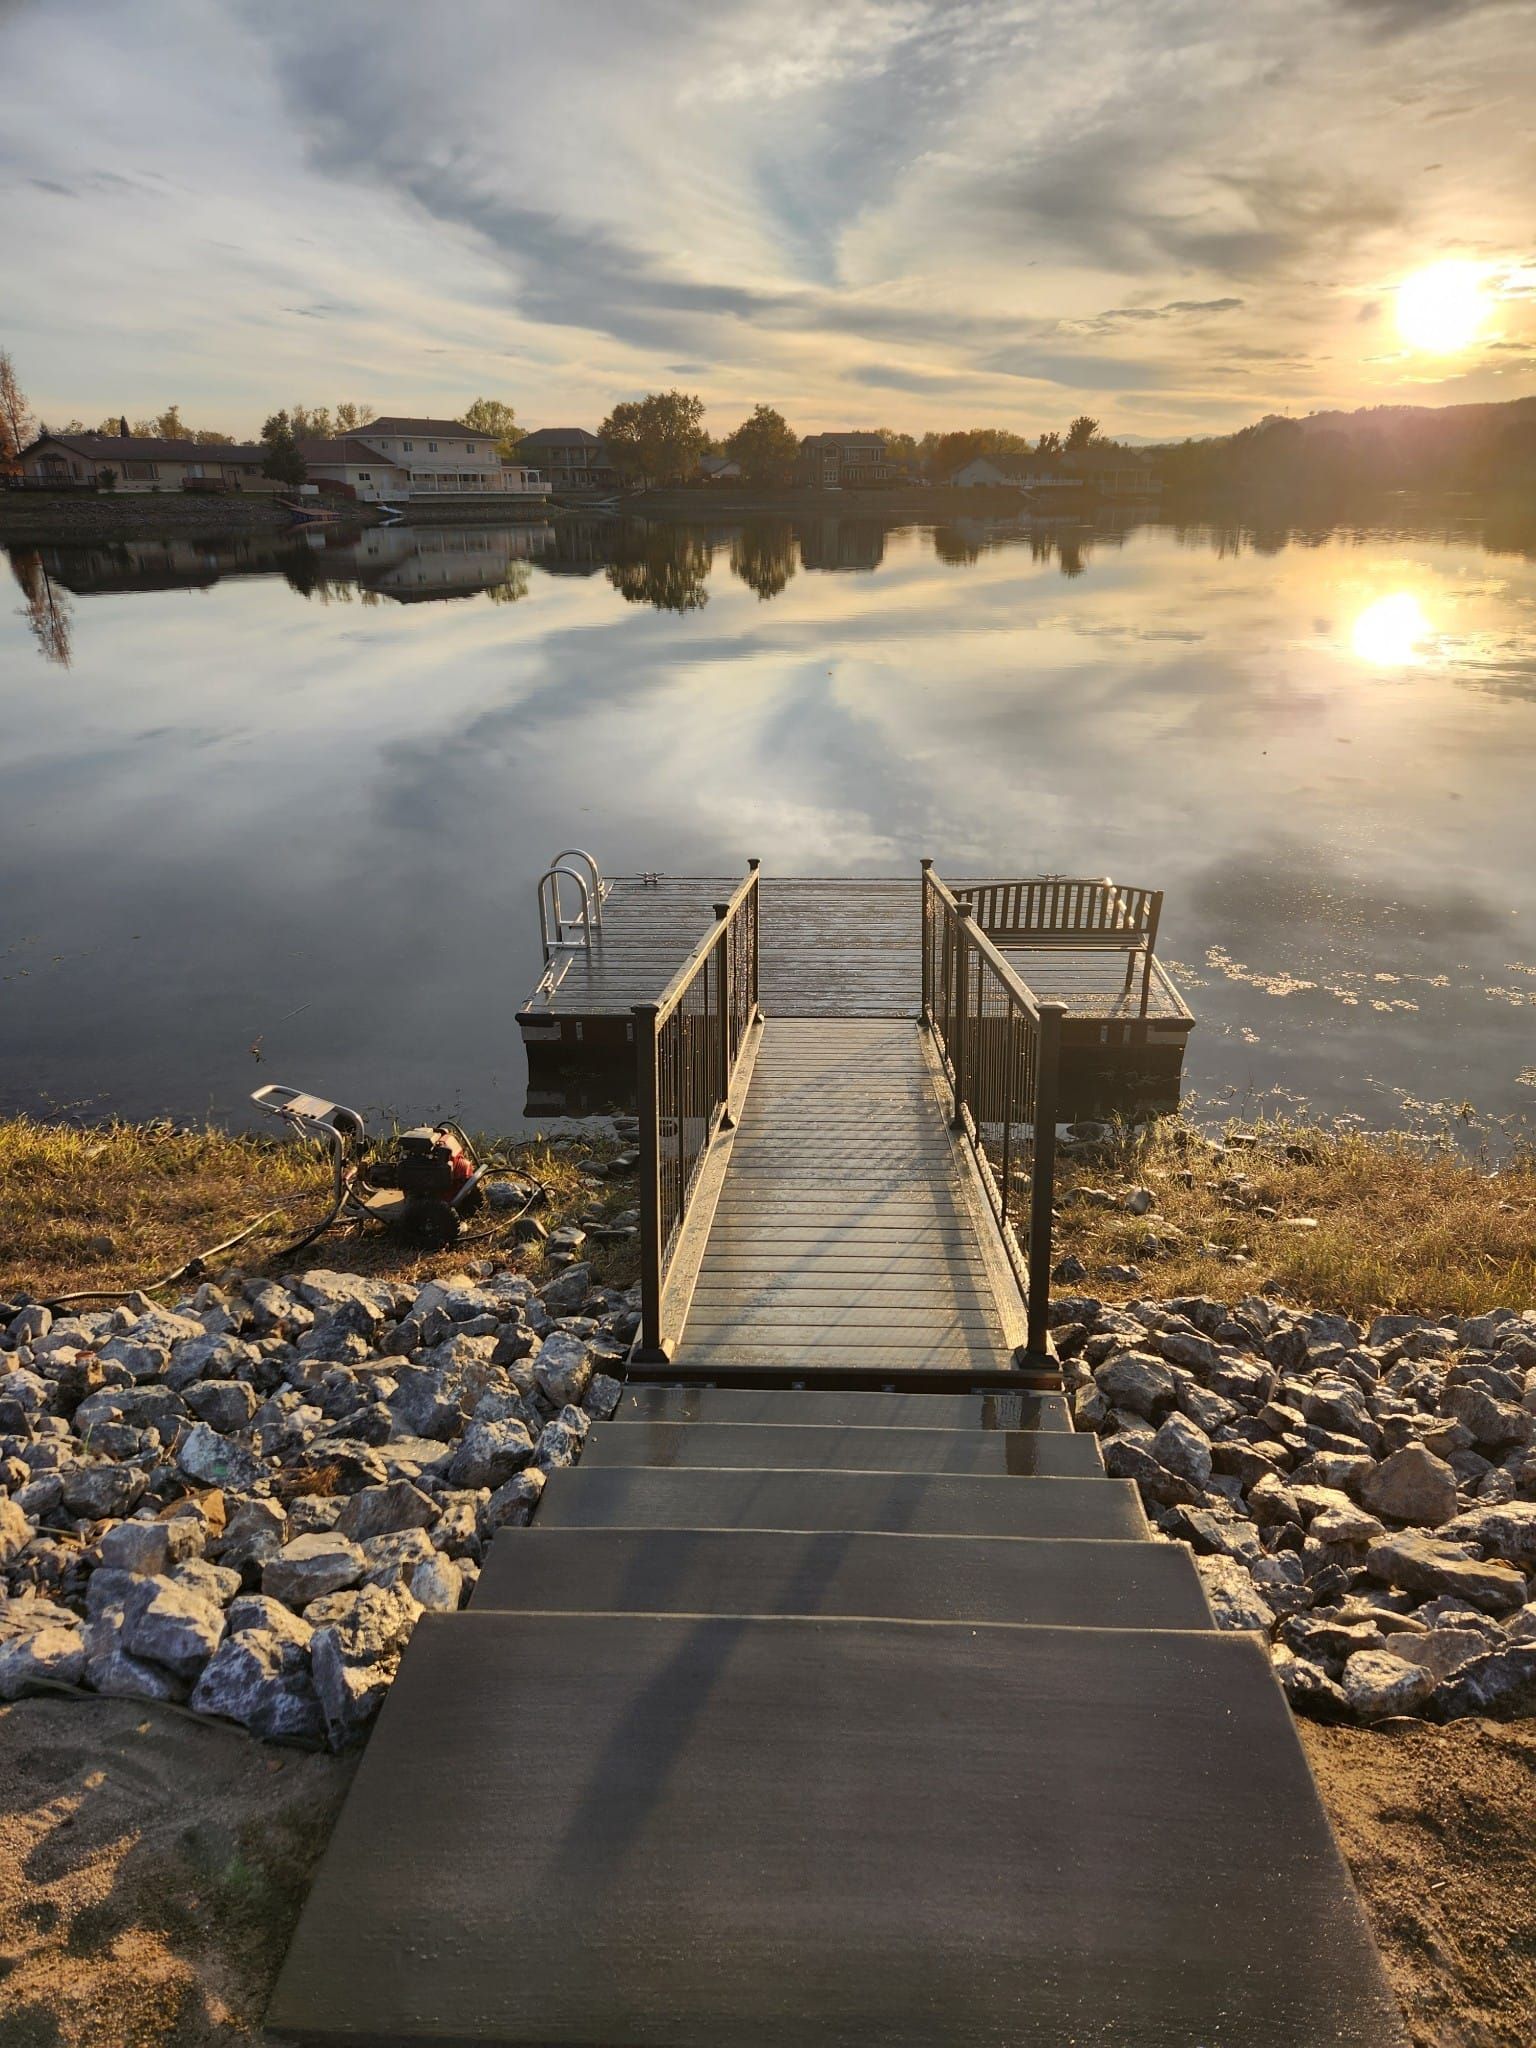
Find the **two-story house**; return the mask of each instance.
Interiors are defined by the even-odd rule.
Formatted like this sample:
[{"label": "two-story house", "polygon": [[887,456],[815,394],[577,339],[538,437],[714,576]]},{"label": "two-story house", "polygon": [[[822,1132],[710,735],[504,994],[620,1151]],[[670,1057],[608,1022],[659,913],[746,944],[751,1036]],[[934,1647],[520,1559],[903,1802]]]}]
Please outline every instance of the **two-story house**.
[{"label": "two-story house", "polygon": [[847,489],[886,485],[892,481],[895,471],[882,436],[874,432],[827,432],[804,437],[800,447],[799,480],[813,487]]},{"label": "two-story house", "polygon": [[523,438],[518,447],[518,458],[523,463],[533,465],[555,491],[613,491],[619,482],[603,441],[583,428],[542,428]]},{"label": "two-story house", "polygon": [[479,497],[489,495],[548,496],[548,485],[534,469],[504,462],[494,439],[460,422],[391,416],[370,422],[347,436],[302,442],[301,449],[310,478],[317,483],[329,481],[348,485],[361,501],[381,502],[438,497]]}]

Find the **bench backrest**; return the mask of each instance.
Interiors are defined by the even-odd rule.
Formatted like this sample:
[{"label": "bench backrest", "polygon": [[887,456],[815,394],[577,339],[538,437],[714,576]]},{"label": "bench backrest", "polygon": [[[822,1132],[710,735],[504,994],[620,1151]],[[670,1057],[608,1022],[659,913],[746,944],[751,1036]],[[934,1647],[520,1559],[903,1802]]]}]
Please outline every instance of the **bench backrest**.
[{"label": "bench backrest", "polygon": [[1080,949],[1151,950],[1155,942],[1163,892],[1123,886],[1106,877],[1089,879],[1048,876],[955,885],[955,898],[970,906],[977,925],[996,943]]}]

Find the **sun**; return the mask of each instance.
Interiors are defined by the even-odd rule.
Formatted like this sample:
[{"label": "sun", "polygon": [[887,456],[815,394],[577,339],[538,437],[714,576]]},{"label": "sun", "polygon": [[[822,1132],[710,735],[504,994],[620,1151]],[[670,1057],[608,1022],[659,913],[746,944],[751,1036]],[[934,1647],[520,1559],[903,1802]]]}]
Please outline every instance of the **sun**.
[{"label": "sun", "polygon": [[1397,293],[1397,322],[1402,337],[1412,347],[1429,353],[1444,354],[1466,349],[1477,336],[1489,308],[1478,266],[1464,261],[1450,260],[1434,264],[1405,278]]},{"label": "sun", "polygon": [[1420,650],[1431,631],[1430,624],[1416,596],[1409,592],[1397,592],[1379,598],[1365,609],[1355,621],[1351,644],[1357,657],[1374,665],[1401,666],[1415,663],[1420,657]]}]

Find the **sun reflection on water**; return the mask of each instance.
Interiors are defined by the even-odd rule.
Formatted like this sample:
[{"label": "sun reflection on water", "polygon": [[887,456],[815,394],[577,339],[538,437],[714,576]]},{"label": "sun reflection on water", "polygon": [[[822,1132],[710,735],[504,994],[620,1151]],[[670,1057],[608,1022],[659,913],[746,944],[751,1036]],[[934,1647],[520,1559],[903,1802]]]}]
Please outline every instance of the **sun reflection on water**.
[{"label": "sun reflection on water", "polygon": [[1362,660],[1381,666],[1400,666],[1417,661],[1430,634],[1430,624],[1416,595],[1400,590],[1375,600],[1356,619],[1352,633],[1352,645],[1355,655]]}]

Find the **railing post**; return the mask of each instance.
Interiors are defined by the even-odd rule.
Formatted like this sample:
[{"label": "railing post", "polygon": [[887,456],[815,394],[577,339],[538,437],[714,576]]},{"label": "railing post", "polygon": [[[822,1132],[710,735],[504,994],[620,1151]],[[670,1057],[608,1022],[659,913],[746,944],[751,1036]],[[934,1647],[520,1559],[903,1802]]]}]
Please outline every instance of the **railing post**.
[{"label": "railing post", "polygon": [[920,865],[920,928],[922,952],[920,1025],[923,1029],[932,1031],[932,1015],[930,905],[930,877],[933,864],[931,857],[922,857]]},{"label": "railing post", "polygon": [[[751,1014],[749,1021],[756,1018],[759,1009],[760,923],[760,885],[755,881],[751,894],[752,909],[751,920]],[[754,857],[748,860],[748,869],[754,877],[758,877],[761,867],[761,857]]]},{"label": "railing post", "polygon": [[1032,1363],[1049,1360],[1049,1320],[1057,1102],[1062,1020],[1067,1006],[1056,1002],[1042,1002],[1039,1007],[1039,1039],[1036,1069],[1034,1143],[1028,1245],[1028,1279],[1026,1359]]},{"label": "railing post", "polygon": [[661,1340],[662,1247],[660,1140],[658,1092],[658,1003],[650,1002],[633,1005],[637,1063],[637,1110],[640,1129],[640,1252],[641,1326],[638,1346],[633,1354],[636,1362],[665,1363],[668,1357]]},{"label": "railing post", "polygon": [[[718,1061],[715,1083],[721,1108],[718,1128],[723,1131],[735,1128],[729,1105],[731,1070],[731,1056],[728,1002],[730,928],[725,926],[716,945],[716,971],[718,1046]],[[713,907],[715,919],[720,922],[727,917],[729,905],[716,903]]]},{"label": "railing post", "polygon": [[964,1129],[970,1026],[967,1010],[969,991],[969,905],[959,904],[956,911],[954,933],[953,1034],[950,1052],[953,1067],[954,1099],[952,1125],[956,1130]]}]

